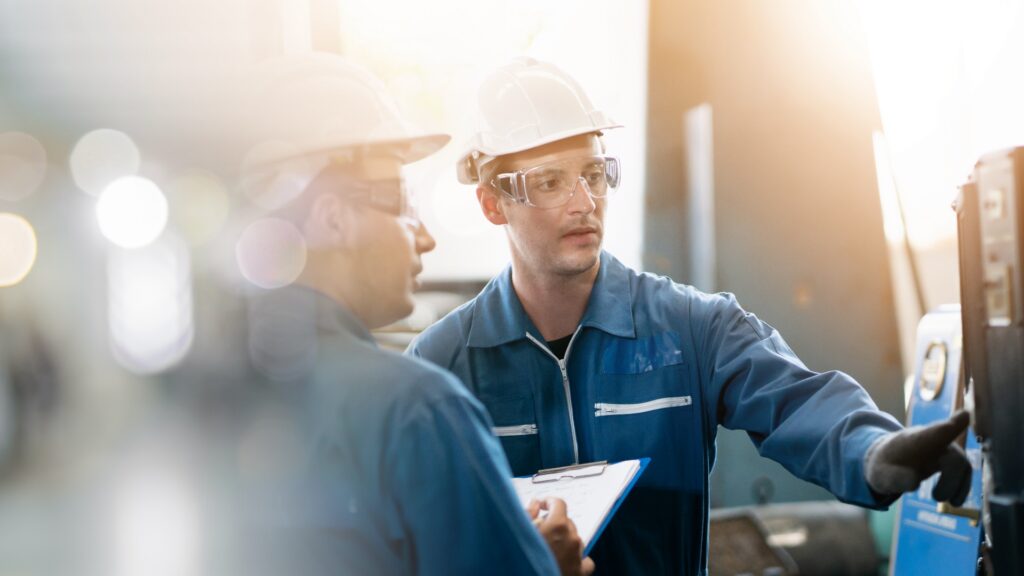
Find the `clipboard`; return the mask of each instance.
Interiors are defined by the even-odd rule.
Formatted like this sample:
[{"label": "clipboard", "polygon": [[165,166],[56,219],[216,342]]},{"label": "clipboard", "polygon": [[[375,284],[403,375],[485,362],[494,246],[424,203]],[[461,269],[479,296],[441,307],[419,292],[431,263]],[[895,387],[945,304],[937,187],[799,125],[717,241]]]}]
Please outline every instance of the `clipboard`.
[{"label": "clipboard", "polygon": [[637,460],[627,460],[612,464],[602,461],[541,470],[532,476],[513,478],[513,485],[524,507],[531,499],[541,499],[553,497],[561,498],[566,501],[568,516],[573,520],[584,543],[584,555],[589,555],[594,545],[637,481],[650,462],[650,457]]},{"label": "clipboard", "polygon": [[535,484],[560,481],[569,479],[570,480],[594,476],[602,475],[608,466],[608,462],[605,460],[589,463],[585,463],[540,470],[531,477],[531,482]]}]

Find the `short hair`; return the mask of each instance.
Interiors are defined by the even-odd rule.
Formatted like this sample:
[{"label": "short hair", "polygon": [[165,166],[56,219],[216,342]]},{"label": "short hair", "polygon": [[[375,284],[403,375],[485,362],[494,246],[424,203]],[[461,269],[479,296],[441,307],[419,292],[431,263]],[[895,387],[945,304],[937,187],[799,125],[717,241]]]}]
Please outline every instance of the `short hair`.
[{"label": "short hair", "polygon": [[494,180],[496,176],[506,170],[507,156],[500,156],[494,158],[479,168],[478,176],[480,185],[485,185],[499,192],[496,182]]}]

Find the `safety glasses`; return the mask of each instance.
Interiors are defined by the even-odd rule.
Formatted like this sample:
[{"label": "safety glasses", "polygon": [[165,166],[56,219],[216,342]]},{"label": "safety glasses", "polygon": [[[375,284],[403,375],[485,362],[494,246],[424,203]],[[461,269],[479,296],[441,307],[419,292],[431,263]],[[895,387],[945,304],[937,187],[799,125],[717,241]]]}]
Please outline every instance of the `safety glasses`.
[{"label": "safety glasses", "polygon": [[518,171],[498,174],[491,183],[496,189],[517,202],[541,209],[560,207],[566,205],[582,186],[592,198],[604,198],[614,193],[619,185],[621,177],[619,158],[607,155],[589,155],[562,159]]},{"label": "safety glasses", "polygon": [[333,193],[344,199],[375,210],[396,216],[403,223],[416,229],[420,224],[418,213],[410,198],[410,194],[402,178],[397,178],[378,180],[366,180],[355,178],[336,167],[327,167],[316,179],[310,187],[325,192]]},{"label": "safety glasses", "polygon": [[419,222],[418,213],[415,207],[410,200],[408,191],[402,179],[392,180],[360,181],[351,181],[343,194],[346,199],[357,202],[370,208],[396,216],[400,219]]}]

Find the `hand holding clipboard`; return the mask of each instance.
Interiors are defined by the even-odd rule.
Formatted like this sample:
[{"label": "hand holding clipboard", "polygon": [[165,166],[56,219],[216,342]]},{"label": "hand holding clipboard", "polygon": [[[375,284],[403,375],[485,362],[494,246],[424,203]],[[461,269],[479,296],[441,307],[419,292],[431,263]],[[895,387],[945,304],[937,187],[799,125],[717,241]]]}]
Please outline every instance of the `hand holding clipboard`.
[{"label": "hand holding clipboard", "polygon": [[600,462],[543,470],[531,477],[513,478],[513,485],[524,507],[528,507],[533,500],[542,502],[557,497],[565,502],[569,519],[575,523],[577,531],[585,546],[584,555],[588,555],[597,539],[649,462],[649,457],[638,460],[628,460],[613,464]]},{"label": "hand holding clipboard", "polygon": [[572,575],[589,576],[595,569],[594,562],[588,557],[584,557],[584,546],[574,523],[567,517],[565,501],[557,498],[552,498],[542,502],[534,500],[527,506],[527,510],[540,534],[551,550],[563,576]]}]

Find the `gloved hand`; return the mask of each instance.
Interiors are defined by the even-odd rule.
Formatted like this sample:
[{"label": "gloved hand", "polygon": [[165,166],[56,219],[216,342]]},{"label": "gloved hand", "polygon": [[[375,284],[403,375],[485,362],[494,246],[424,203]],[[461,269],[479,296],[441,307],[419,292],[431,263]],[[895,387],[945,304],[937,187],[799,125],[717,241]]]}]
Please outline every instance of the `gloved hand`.
[{"label": "gloved hand", "polygon": [[924,426],[916,426],[884,436],[871,445],[865,456],[865,476],[870,487],[879,495],[894,496],[917,489],[921,482],[936,472],[940,472],[940,477],[933,490],[932,496],[935,501],[948,501],[957,506],[962,504],[970,491],[972,468],[963,449],[952,442],[969,426],[969,415],[964,411],[959,411],[948,420]]}]

